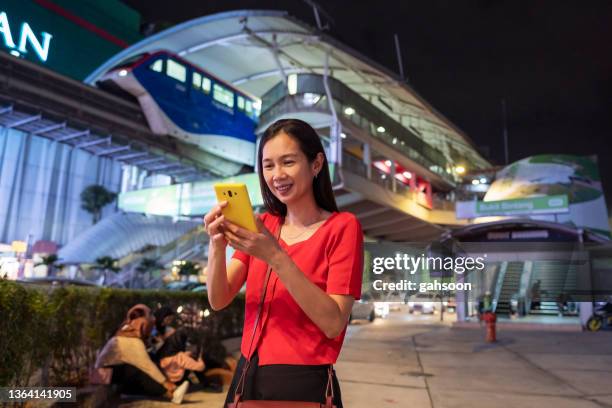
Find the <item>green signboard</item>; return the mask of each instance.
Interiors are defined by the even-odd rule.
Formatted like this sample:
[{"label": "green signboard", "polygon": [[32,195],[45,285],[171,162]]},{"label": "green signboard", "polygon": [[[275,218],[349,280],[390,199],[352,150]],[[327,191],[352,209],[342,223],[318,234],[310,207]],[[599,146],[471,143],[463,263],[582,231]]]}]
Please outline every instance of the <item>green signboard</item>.
[{"label": "green signboard", "polygon": [[456,203],[456,216],[460,219],[493,216],[535,215],[542,214],[557,214],[569,212],[568,195],[555,195],[492,201],[465,201]]},{"label": "green signboard", "polygon": [[106,60],[131,44],[141,39],[139,32],[141,15],[118,0],[1,0],[0,5],[0,49],[17,57],[26,59],[78,80],[83,79]]},{"label": "green signboard", "polygon": [[535,214],[541,214],[562,213],[568,211],[568,199],[567,195],[556,195],[552,196],[547,196],[527,198],[495,201],[487,201],[477,202],[476,209],[476,216],[482,216],[505,215]]}]

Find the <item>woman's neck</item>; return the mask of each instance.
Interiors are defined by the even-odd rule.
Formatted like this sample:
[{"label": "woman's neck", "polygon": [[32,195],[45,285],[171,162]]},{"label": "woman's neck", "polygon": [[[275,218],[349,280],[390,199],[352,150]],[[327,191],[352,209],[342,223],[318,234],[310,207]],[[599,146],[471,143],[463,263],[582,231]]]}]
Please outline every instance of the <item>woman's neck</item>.
[{"label": "woman's neck", "polygon": [[285,218],[285,224],[297,227],[305,227],[321,221],[325,218],[326,211],[318,207],[314,201],[309,200],[307,202],[299,203],[287,207],[287,214]]}]

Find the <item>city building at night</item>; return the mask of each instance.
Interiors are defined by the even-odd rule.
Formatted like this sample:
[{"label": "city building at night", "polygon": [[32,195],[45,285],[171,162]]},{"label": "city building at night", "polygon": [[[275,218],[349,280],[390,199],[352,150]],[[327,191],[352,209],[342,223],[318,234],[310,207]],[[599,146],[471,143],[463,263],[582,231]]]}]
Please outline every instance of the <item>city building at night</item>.
[{"label": "city building at night", "polygon": [[179,405],[214,407],[271,406],[456,408],[611,407],[608,375],[612,361],[612,163],[608,159],[612,2],[372,2],[303,0],[285,1],[1,0],[0,5],[0,405],[31,406],[145,407]]},{"label": "city building at night", "polygon": [[[28,249],[38,240],[56,243],[60,260],[67,265],[93,264],[99,257],[112,256],[120,266],[127,280],[140,260],[153,255],[169,265],[178,258],[206,263],[206,238],[198,230],[200,218],[217,202],[211,185],[219,181],[242,182],[248,185],[253,206],[262,207],[255,162],[256,142],[266,128],[278,119],[293,117],[307,121],[318,131],[328,155],[334,191],[340,210],[355,213],[368,240],[384,242],[433,242],[450,238],[460,242],[482,236],[492,242],[507,232],[508,237],[543,238],[530,230],[545,231],[546,239],[566,232],[577,241],[605,242],[610,236],[597,165],[588,158],[531,157],[504,169],[495,168],[477,151],[470,138],[397,75],[317,29],[279,11],[250,10],[221,13],[193,19],[141,39],[134,35],[119,48],[117,32],[92,30],[98,40],[109,41],[115,48],[95,67],[82,83],[73,79],[83,77],[51,61],[52,44],[44,48],[45,35],[37,37],[36,48],[48,52],[48,61],[31,61],[10,49],[1,56],[9,86],[3,87],[0,121],[4,143],[2,191],[7,198],[0,206],[0,243],[25,242]],[[92,226],[90,216],[81,207],[80,193],[94,183],[118,194],[117,202],[104,208],[100,222]],[[479,288],[496,293],[495,304],[509,306],[513,293],[502,292],[505,273],[497,273],[498,279]],[[53,11],[62,16],[64,24],[91,29],[83,20],[41,1],[45,13]],[[126,26],[134,27],[134,15],[126,9],[122,15],[112,14]],[[538,274],[517,274],[524,293]],[[460,306],[458,320],[468,319],[472,312]],[[37,275],[32,269],[19,276]]]}]

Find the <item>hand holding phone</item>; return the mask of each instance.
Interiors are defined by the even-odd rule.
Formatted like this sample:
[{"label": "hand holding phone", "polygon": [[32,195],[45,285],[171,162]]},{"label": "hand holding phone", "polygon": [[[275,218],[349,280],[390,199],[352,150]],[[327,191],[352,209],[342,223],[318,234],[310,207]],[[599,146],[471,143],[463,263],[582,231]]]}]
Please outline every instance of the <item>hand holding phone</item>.
[{"label": "hand holding phone", "polygon": [[211,239],[211,243],[215,245],[220,245],[223,249],[228,244],[224,236],[222,227],[222,223],[224,219],[222,212],[222,209],[228,204],[225,200],[211,209],[204,217],[203,221],[207,232]]}]

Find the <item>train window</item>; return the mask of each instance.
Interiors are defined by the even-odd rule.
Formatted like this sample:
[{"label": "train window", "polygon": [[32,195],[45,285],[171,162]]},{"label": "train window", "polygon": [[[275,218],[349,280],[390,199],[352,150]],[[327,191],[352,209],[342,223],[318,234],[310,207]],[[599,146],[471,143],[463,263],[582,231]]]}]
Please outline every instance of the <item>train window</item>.
[{"label": "train window", "polygon": [[213,98],[217,101],[233,109],[234,103],[234,96],[233,92],[215,83],[213,87]]},{"label": "train window", "polygon": [[211,81],[209,78],[203,77],[202,84],[202,89],[205,93],[209,93],[211,89]]},{"label": "train window", "polygon": [[250,101],[246,101],[246,112],[250,114],[252,111],[252,102]]},{"label": "train window", "polygon": [[162,72],[163,68],[163,60],[161,59],[159,59],[150,64],[149,68],[154,71],[157,72]]},{"label": "train window", "polygon": [[175,79],[181,82],[186,82],[186,75],[187,71],[185,66],[171,59],[167,59],[166,74],[170,77]]},{"label": "train window", "polygon": [[192,80],[193,86],[196,89],[200,89],[202,81],[202,75],[197,72],[193,72]]},{"label": "train window", "polygon": [[238,96],[237,101],[237,105],[240,110],[244,110],[245,108],[245,100],[242,96]]}]

